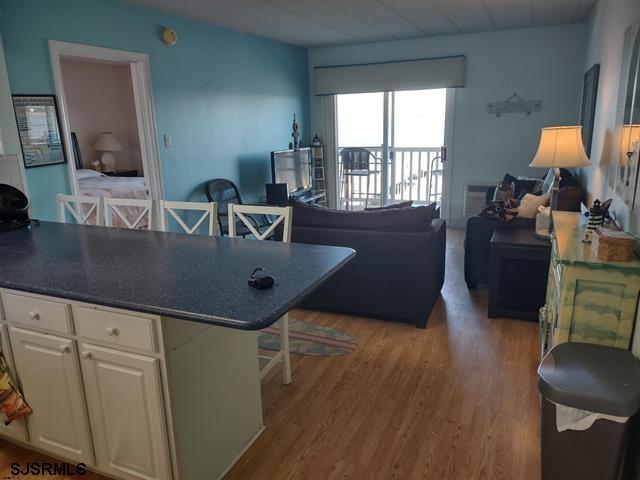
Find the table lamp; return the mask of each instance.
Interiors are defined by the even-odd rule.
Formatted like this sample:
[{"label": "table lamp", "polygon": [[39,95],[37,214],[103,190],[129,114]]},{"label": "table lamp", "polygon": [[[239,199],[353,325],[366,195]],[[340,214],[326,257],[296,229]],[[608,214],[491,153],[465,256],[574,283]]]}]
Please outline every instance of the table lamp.
[{"label": "table lamp", "polygon": [[109,172],[114,172],[115,168],[116,158],[113,152],[121,150],[122,146],[113,132],[102,132],[94,146],[95,150],[103,152],[100,160],[104,167],[104,171]]},{"label": "table lamp", "polygon": [[[582,126],[560,126],[556,127],[541,128],[540,142],[535,156],[529,167],[554,168],[554,179],[551,194],[551,214],[557,207],[560,176],[560,168],[569,168],[587,166],[591,164],[589,159],[585,151],[582,138]],[[553,227],[552,215],[550,221],[550,231]]]}]

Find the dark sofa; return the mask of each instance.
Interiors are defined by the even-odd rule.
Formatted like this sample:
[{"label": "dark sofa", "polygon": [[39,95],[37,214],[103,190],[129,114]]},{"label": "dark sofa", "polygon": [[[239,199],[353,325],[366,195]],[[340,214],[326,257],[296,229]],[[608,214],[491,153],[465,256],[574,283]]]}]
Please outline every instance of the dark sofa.
[{"label": "dark sofa", "polygon": [[355,258],[310,296],[302,305],[306,308],[347,313],[411,323],[424,329],[442,287],[444,279],[446,230],[445,222],[437,218],[434,206],[414,207],[357,212],[339,211],[292,202],[293,212],[292,241],[298,243],[352,247],[356,252]]},{"label": "dark sofa", "polygon": [[[469,289],[475,289],[479,283],[485,284],[489,282],[490,258],[489,254],[491,238],[496,230],[502,228],[528,228],[533,230],[535,226],[535,218],[516,218],[508,222],[482,216],[474,216],[467,220],[464,243],[465,255],[464,270],[465,280]],[[569,171],[563,169],[558,198],[558,210],[579,212],[584,196],[583,192]],[[520,193],[516,189],[516,197]]]}]

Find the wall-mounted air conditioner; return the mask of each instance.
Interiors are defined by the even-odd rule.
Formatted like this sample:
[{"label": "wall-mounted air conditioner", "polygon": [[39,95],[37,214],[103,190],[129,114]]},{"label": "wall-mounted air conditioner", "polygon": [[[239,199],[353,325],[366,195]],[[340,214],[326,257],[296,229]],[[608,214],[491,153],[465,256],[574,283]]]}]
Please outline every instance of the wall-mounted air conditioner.
[{"label": "wall-mounted air conditioner", "polygon": [[479,214],[486,203],[486,193],[489,188],[495,187],[495,185],[485,184],[471,184],[466,186],[465,192],[463,213],[465,217],[475,216],[475,215]]}]

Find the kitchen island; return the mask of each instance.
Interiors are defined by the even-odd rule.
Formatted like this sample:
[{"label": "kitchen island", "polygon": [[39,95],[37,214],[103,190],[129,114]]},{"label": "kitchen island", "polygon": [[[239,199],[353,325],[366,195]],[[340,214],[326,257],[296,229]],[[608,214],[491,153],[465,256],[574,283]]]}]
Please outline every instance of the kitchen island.
[{"label": "kitchen island", "polygon": [[[42,222],[29,229],[0,234],[0,338],[4,356],[34,413],[0,429],[1,436],[120,479],[219,479],[263,430],[256,333],[250,331],[270,326],[348,262],[355,252],[346,248],[302,245]],[[259,266],[276,279],[273,289],[261,291],[247,286],[248,275]]]}]

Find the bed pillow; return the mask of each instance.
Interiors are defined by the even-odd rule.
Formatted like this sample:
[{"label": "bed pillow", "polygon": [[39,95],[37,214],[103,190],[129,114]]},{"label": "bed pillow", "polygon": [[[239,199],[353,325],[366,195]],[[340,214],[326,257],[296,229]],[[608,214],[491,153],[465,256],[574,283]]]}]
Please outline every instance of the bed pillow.
[{"label": "bed pillow", "polygon": [[518,216],[521,218],[535,218],[538,212],[538,206],[546,206],[549,201],[550,197],[550,192],[543,195],[539,195],[525,194],[518,208]]},{"label": "bed pillow", "polygon": [[78,180],[82,180],[92,178],[105,176],[105,175],[101,173],[91,169],[78,169],[77,172],[77,176]]}]

